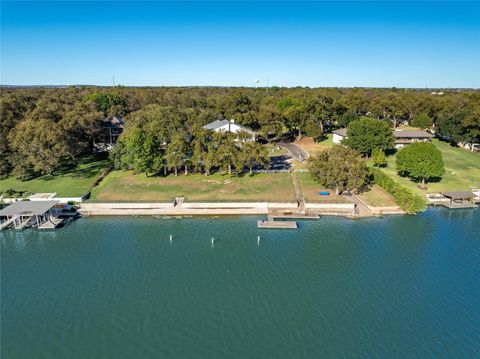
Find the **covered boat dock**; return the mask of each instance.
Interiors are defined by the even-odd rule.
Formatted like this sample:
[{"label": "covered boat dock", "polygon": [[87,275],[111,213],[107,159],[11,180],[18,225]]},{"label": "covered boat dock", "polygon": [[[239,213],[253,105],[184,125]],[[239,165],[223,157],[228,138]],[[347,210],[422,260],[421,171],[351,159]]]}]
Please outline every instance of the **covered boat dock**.
[{"label": "covered boat dock", "polygon": [[473,208],[478,206],[474,204],[476,196],[472,192],[464,191],[455,191],[453,192],[445,192],[441,194],[449,200],[449,201],[441,204],[449,208]]},{"label": "covered boat dock", "polygon": [[54,200],[50,200],[46,201],[21,201],[15,202],[0,211],[0,218],[4,219],[0,225],[1,230],[11,227],[15,229],[22,229],[31,226],[41,229],[51,229],[56,227],[63,222],[63,220],[52,215],[52,208],[60,201]]}]

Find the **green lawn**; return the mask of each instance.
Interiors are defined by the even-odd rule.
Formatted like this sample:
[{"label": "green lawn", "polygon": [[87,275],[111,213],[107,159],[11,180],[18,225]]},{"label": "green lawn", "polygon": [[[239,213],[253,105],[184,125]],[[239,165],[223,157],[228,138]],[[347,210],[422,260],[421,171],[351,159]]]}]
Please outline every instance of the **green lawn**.
[{"label": "green lawn", "polygon": [[480,186],[480,155],[476,153],[470,152],[460,148],[451,147],[448,143],[434,139],[433,142],[442,153],[445,169],[445,173],[440,182],[433,183],[427,183],[427,190],[423,191],[418,188],[418,183],[413,182],[407,178],[401,177],[397,174],[395,156],[390,156],[387,158],[388,162],[388,166],[381,169],[389,176],[406,187],[419,194],[437,192],[457,190],[468,190],[472,186]]},{"label": "green lawn", "polygon": [[[327,189],[315,182],[309,172],[303,173],[295,173],[301,190],[306,202],[317,203],[341,203],[348,202],[341,196],[335,195],[335,191],[331,189]],[[324,196],[319,195],[319,191],[326,191],[330,192],[330,195]]]},{"label": "green lawn", "polygon": [[374,185],[369,188],[369,190],[361,193],[358,196],[369,205],[375,207],[385,207],[396,206],[395,198],[381,187],[377,185]]},{"label": "green lawn", "polygon": [[56,192],[58,197],[78,197],[83,195],[90,189],[92,184],[99,175],[108,167],[110,163],[106,156],[99,156],[90,155],[82,157],[77,166],[66,166],[61,168],[51,176],[47,175],[24,181],[14,177],[10,177],[0,180],[0,193],[9,189],[13,189],[17,191],[38,192]]},{"label": "green lawn", "polygon": [[284,155],[288,154],[288,152],[285,148],[278,146],[274,144],[266,144],[263,146],[267,149],[269,157],[283,156]]},{"label": "green lawn", "polygon": [[253,176],[246,175],[242,177],[216,174],[208,176],[196,174],[162,177],[147,177],[143,174],[134,174],[130,171],[112,171],[92,193],[91,200],[98,201],[147,201],[170,202],[177,196],[185,196],[188,202],[237,202],[260,201],[285,202],[294,202],[293,188],[289,174],[257,174]]}]

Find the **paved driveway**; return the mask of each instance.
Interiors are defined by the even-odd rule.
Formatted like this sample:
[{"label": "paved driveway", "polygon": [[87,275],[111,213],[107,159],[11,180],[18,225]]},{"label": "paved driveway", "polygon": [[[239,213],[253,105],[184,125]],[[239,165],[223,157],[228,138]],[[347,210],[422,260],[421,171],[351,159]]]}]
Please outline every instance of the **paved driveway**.
[{"label": "paved driveway", "polygon": [[297,160],[302,161],[306,160],[309,156],[308,152],[307,152],[300,146],[293,143],[285,143],[283,142],[278,144],[283,147],[288,151],[291,156]]}]

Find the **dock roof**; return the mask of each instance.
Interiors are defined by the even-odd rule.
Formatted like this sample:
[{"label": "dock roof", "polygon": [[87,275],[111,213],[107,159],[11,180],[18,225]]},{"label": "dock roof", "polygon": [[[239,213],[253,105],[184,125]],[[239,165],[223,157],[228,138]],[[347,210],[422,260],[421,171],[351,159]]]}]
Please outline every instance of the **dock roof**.
[{"label": "dock roof", "polygon": [[443,195],[448,198],[455,199],[467,199],[474,198],[475,196],[472,192],[464,191],[454,191],[450,192],[444,192]]},{"label": "dock roof", "polygon": [[50,200],[48,201],[21,201],[15,202],[11,204],[5,208],[0,211],[0,216],[28,216],[41,215],[45,213],[53,207],[60,201],[56,200]]}]

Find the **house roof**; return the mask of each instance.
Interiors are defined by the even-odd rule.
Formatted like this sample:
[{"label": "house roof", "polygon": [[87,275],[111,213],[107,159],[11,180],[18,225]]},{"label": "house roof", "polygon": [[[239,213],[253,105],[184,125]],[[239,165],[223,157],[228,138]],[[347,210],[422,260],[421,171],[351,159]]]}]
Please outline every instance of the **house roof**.
[{"label": "house roof", "polygon": [[123,128],[124,126],[124,119],[119,116],[111,116],[113,117],[108,117],[102,120],[103,124],[104,127],[107,128],[113,127],[118,128]]},{"label": "house roof", "polygon": [[475,196],[472,192],[464,191],[454,191],[450,192],[444,192],[443,195],[448,198],[454,199],[467,199],[474,198]]},{"label": "house roof", "polygon": [[215,130],[222,127],[230,124],[233,125],[233,124],[240,128],[242,130],[249,133],[254,133],[254,131],[249,128],[246,127],[236,123],[231,120],[224,119],[220,120],[216,120],[210,123],[203,126],[204,129],[211,130]]},{"label": "house roof", "polygon": [[203,126],[204,129],[210,130],[214,130],[226,125],[230,123],[230,121],[225,119],[221,120],[216,120]]},{"label": "house roof", "polygon": [[434,136],[433,135],[423,130],[395,130],[394,133],[394,137],[397,138],[431,138]]},{"label": "house roof", "polygon": [[40,215],[46,212],[54,206],[60,201],[56,200],[51,200],[49,201],[21,201],[15,202],[11,204],[5,208],[0,211],[0,216],[27,216]]},{"label": "house roof", "polygon": [[347,128],[339,128],[341,129],[337,129],[333,131],[333,133],[343,137],[346,137],[347,133]]}]

